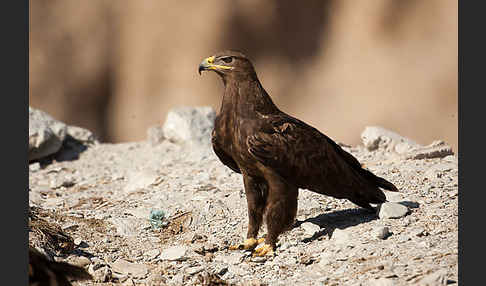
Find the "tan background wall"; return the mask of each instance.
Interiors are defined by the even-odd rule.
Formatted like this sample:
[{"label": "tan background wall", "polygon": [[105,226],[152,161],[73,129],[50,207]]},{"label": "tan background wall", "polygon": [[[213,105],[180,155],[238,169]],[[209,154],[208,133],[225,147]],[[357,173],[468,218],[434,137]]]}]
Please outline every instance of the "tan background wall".
[{"label": "tan background wall", "polygon": [[180,105],[209,105],[218,110],[223,86],[214,74],[197,75],[197,66],[202,59],[222,49],[239,49],[252,58],[261,82],[281,109],[313,125],[334,139],[350,144],[358,144],[360,133],[366,125],[381,125],[426,145],[437,139],[444,139],[457,151],[457,61],[457,0],[432,0],[318,1],[238,0],[234,1],[84,0],[30,0],[30,85],[29,98],[31,107],[39,108],[68,123],[91,129],[105,141],[114,142],[144,140],[147,127],[164,122],[168,109]]}]

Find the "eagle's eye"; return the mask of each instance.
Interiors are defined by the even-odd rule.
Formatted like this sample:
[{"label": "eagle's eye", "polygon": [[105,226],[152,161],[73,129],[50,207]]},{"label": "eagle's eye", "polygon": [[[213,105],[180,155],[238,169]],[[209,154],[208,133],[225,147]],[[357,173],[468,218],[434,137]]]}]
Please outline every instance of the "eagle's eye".
[{"label": "eagle's eye", "polygon": [[225,57],[221,59],[226,63],[230,63],[234,60],[233,59],[232,57]]}]

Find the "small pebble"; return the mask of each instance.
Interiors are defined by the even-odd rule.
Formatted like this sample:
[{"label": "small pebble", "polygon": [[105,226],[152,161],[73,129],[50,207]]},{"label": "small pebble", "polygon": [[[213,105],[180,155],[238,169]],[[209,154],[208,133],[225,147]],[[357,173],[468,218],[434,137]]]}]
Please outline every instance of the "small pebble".
[{"label": "small pebble", "polygon": [[320,231],[320,226],[316,224],[308,222],[304,222],[306,223],[302,223],[300,227],[304,229],[305,236],[310,237],[311,237],[316,233]]},{"label": "small pebble", "polygon": [[90,264],[91,264],[91,260],[87,257],[83,256],[76,256],[69,259],[69,262],[75,265],[82,267],[84,267]]},{"label": "small pebble", "polygon": [[187,258],[186,255],[188,248],[185,246],[181,246],[177,245],[172,247],[171,247],[164,250],[163,251],[160,255],[160,259],[165,260],[174,261],[179,260],[183,260]]},{"label": "small pebble", "polygon": [[375,238],[376,237],[380,239],[385,239],[390,235],[389,228],[385,226],[378,226],[374,231]]},{"label": "small pebble", "polygon": [[416,228],[418,229],[413,230],[411,234],[414,236],[420,237],[428,235],[428,234],[425,230],[424,228]]},{"label": "small pebble", "polygon": [[78,246],[83,242],[81,238],[78,237],[74,239],[74,243],[77,247]]},{"label": "small pebble", "polygon": [[33,172],[35,172],[41,169],[40,163],[38,162],[36,162],[29,165],[29,170]]},{"label": "small pebble", "polygon": [[255,257],[252,257],[251,260],[253,262],[262,263],[267,261],[267,257],[265,256],[259,256]]},{"label": "small pebble", "polygon": [[160,251],[157,249],[152,249],[152,250],[145,252],[144,255],[148,260],[152,260],[156,258],[160,255]]}]

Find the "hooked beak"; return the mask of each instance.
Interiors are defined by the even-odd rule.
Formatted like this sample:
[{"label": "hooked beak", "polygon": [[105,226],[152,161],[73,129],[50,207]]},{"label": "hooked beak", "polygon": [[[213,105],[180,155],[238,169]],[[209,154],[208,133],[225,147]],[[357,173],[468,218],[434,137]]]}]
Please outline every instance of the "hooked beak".
[{"label": "hooked beak", "polygon": [[202,71],[204,71],[210,69],[211,69],[212,65],[214,62],[214,55],[203,60],[199,66],[198,71],[198,72],[201,76]]}]

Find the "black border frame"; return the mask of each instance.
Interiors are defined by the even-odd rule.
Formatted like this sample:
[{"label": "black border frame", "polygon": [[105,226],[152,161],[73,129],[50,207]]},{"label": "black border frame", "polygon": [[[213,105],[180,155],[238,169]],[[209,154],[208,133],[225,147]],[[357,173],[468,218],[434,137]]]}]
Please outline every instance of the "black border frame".
[{"label": "black border frame", "polygon": [[5,264],[2,279],[2,285],[28,285],[28,188],[28,139],[29,73],[29,0],[3,2],[2,14],[0,18],[3,40],[1,45],[3,58],[2,63],[3,72],[2,81],[2,92],[3,110],[0,114],[0,121],[3,125],[2,152],[7,160],[2,160],[3,174],[2,178],[3,196],[2,220],[3,224],[2,243],[3,248],[7,252],[1,257]]}]

